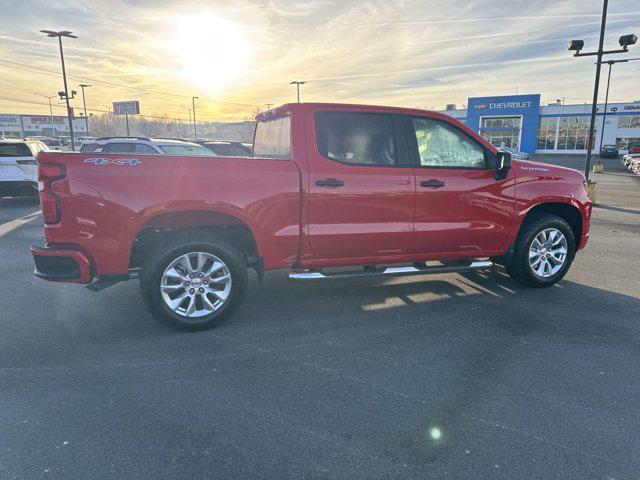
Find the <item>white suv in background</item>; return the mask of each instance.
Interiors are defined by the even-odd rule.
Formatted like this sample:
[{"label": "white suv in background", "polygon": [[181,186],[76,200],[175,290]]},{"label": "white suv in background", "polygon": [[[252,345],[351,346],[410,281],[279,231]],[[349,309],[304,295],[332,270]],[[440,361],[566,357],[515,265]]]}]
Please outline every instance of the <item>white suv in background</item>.
[{"label": "white suv in background", "polygon": [[207,148],[199,144],[177,139],[154,138],[138,137],[101,137],[94,141],[83,144],[79,151],[82,153],[101,153],[124,154],[171,155],[194,156],[216,156],[213,152]]},{"label": "white suv in background", "polygon": [[42,141],[35,139],[27,139],[25,140],[0,138],[0,197],[7,196],[38,196],[37,171],[37,166],[36,155],[41,151],[48,151],[47,147]]}]

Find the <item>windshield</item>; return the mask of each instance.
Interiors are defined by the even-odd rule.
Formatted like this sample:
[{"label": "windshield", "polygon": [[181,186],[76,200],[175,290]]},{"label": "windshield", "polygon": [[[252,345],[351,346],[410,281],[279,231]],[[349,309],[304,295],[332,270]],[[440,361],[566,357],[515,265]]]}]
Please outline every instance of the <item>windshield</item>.
[{"label": "windshield", "polygon": [[161,145],[159,146],[162,151],[168,155],[198,156],[215,156],[212,151],[205,147],[199,145],[179,144],[173,145]]}]

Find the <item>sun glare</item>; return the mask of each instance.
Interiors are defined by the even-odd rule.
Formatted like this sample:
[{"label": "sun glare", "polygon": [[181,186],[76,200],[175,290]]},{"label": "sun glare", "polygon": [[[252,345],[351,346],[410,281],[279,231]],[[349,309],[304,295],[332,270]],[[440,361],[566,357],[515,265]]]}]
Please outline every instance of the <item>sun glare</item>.
[{"label": "sun glare", "polygon": [[170,52],[177,57],[182,67],[180,73],[188,82],[208,90],[216,90],[229,84],[238,78],[251,59],[251,48],[248,40],[238,24],[205,12],[205,14],[191,15],[180,17],[175,27],[175,31],[170,40]]}]

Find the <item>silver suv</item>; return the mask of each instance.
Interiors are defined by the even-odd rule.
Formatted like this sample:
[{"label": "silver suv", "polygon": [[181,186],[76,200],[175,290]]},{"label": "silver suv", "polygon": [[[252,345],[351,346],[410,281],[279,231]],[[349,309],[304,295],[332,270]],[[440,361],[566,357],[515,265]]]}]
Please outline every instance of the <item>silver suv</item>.
[{"label": "silver suv", "polygon": [[216,156],[212,151],[201,145],[183,140],[177,139],[134,137],[101,137],[93,141],[83,144],[80,150],[81,153],[101,153],[124,154],[171,155],[194,156]]}]

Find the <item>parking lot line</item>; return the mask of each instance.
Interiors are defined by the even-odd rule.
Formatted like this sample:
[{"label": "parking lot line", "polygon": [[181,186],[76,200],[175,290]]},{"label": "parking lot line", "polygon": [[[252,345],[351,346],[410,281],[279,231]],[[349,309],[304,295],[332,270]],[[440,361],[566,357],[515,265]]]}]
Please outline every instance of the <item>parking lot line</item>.
[{"label": "parking lot line", "polygon": [[40,211],[36,211],[31,213],[0,225],[0,237],[1,237],[24,224],[29,222],[40,216],[41,212]]}]

